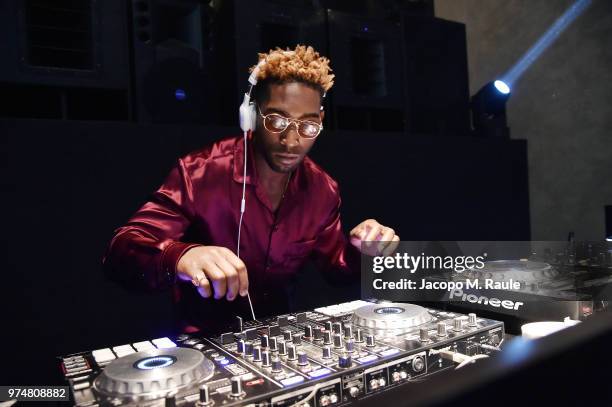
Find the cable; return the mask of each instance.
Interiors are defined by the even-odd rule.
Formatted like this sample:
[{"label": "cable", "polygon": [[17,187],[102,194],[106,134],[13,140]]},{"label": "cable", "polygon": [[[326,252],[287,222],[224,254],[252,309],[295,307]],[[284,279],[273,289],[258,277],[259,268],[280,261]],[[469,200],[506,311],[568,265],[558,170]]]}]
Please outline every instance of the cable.
[{"label": "cable", "polygon": [[490,355],[483,354],[479,354],[477,355],[476,355],[469,357],[459,364],[459,365],[455,367],[455,370],[457,370],[466,365],[474,362],[479,359],[488,358],[489,356]]},{"label": "cable", "polygon": [[[237,257],[241,258],[240,257],[241,226],[243,221],[243,216],[245,211],[246,203],[245,197],[246,195],[246,181],[247,159],[247,133],[248,132],[244,131],[244,155],[243,178],[243,183],[241,204],[238,230],[237,245]],[[250,294],[247,290],[247,297],[253,319],[255,322],[256,318],[250,296]]]},{"label": "cable", "polygon": [[316,394],[316,393],[321,386],[319,385],[315,385],[313,389],[309,395],[306,398],[302,399],[291,405],[291,407],[296,407],[301,406],[305,403],[312,399]]}]

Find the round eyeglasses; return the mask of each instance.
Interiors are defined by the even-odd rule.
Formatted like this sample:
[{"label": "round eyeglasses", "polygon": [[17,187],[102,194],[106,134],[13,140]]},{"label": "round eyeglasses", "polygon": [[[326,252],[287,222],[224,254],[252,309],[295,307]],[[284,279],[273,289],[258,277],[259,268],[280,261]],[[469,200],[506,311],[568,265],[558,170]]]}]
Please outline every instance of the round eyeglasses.
[{"label": "round eyeglasses", "polygon": [[277,113],[271,113],[264,116],[258,108],[259,113],[262,118],[265,129],[274,134],[280,133],[286,130],[291,124],[295,124],[299,136],[308,139],[313,139],[317,137],[323,129],[323,125],[314,121],[293,119],[287,118]]}]

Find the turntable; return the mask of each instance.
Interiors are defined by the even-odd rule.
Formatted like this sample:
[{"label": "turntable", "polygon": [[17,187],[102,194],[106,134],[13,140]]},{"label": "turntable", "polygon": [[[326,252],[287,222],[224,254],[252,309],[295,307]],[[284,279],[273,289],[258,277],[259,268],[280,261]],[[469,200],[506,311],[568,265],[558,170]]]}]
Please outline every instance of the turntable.
[{"label": "turntable", "polygon": [[382,303],[365,305],[355,310],[352,319],[353,323],[358,326],[378,330],[384,330],[403,331],[423,324],[431,321],[432,317],[428,310],[418,305],[403,303],[391,303],[384,302]]}]

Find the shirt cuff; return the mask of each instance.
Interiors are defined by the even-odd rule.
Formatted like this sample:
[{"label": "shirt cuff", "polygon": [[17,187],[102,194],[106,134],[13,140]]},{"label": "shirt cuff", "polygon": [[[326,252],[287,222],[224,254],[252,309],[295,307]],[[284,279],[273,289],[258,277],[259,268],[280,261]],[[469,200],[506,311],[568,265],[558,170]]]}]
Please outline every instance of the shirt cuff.
[{"label": "shirt cuff", "polygon": [[200,244],[177,242],[173,242],[165,248],[162,255],[161,266],[160,280],[159,282],[161,286],[172,285],[176,282],[176,269],[178,262],[185,252],[195,247],[200,246]]}]

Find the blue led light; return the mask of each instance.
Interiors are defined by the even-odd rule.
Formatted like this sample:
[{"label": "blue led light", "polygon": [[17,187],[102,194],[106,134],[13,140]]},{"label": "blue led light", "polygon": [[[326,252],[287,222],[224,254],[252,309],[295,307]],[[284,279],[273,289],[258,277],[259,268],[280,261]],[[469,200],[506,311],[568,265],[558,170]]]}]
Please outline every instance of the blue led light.
[{"label": "blue led light", "polygon": [[495,88],[501,93],[504,94],[509,94],[510,92],[510,87],[504,82],[500,80],[495,80],[494,83]]},{"label": "blue led light", "polygon": [[149,370],[167,367],[175,363],[176,359],[170,356],[157,356],[155,357],[150,357],[142,359],[136,362],[135,367],[141,370]]},{"label": "blue led light", "polygon": [[185,99],[186,99],[187,96],[185,91],[184,90],[179,88],[175,90],[175,96],[177,100],[181,101]]},{"label": "blue led light", "polygon": [[605,241],[612,242],[612,236],[611,236],[605,239],[607,240]]},{"label": "blue led light", "polygon": [[220,364],[225,366],[226,365],[230,363],[231,362],[227,359],[223,359],[219,361]]},{"label": "blue led light", "polygon": [[294,384],[300,383],[304,381],[304,377],[300,376],[295,376],[281,380],[282,385],[286,387]]},{"label": "blue led light", "polygon": [[312,378],[317,378],[325,375],[331,373],[331,370],[327,368],[320,368],[309,373],[309,376]]}]

